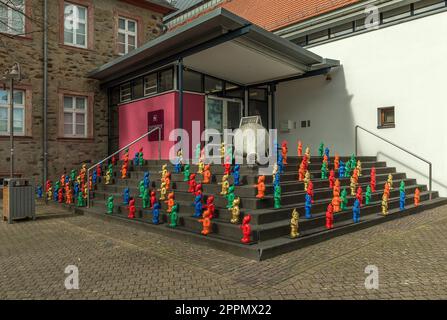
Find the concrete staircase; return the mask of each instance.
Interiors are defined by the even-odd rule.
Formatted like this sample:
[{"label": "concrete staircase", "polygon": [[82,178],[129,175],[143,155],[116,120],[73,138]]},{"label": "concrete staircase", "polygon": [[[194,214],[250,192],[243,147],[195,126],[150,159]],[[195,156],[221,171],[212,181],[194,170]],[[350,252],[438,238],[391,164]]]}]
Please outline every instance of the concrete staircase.
[{"label": "concrete staircase", "polygon": [[[144,227],[160,233],[216,248],[256,260],[266,259],[317,242],[393,219],[412,214],[447,203],[447,199],[439,197],[437,192],[433,192],[431,201],[426,186],[418,184],[416,180],[407,177],[405,173],[396,171],[394,167],[387,167],[386,163],[377,161],[376,157],[357,157],[362,163],[362,175],[359,179],[359,184],[365,190],[370,181],[370,170],[373,165],[376,169],[377,190],[373,193],[370,204],[361,206],[361,221],[353,224],[352,213],[353,197],[349,196],[348,206],[347,210],[334,214],[334,229],[329,230],[325,229],[325,211],[333,196],[327,180],[320,180],[321,157],[312,157],[309,165],[315,192],[311,219],[304,219],[304,183],[297,181],[297,169],[301,159],[296,157],[288,157],[288,163],[281,177],[282,199],[282,209],[273,209],[273,188],[271,175],[266,175],[266,198],[261,200],[255,198],[256,192],[255,185],[258,175],[258,167],[241,166],[241,185],[235,188],[235,195],[241,199],[240,210],[242,219],[245,214],[252,215],[252,244],[241,244],[242,233],[239,225],[230,224],[230,212],[226,209],[227,201],[220,193],[221,187],[217,183],[221,181],[224,169],[221,165],[212,165],[211,171],[213,175],[212,183],[203,185],[204,200],[210,195],[215,195],[216,214],[213,220],[213,233],[207,236],[201,235],[202,225],[192,216],[194,212],[193,202],[194,196],[187,192],[188,186],[187,182],[183,182],[183,174],[175,174],[173,167],[168,161],[146,161],[144,166],[134,166],[130,161],[128,179],[120,179],[120,162],[114,168],[113,184],[105,185],[100,177],[91,194],[91,208],[70,207],[78,213],[93,214],[106,219],[114,219]],[[175,193],[175,198],[179,206],[179,224],[177,228],[168,227],[168,217],[165,212],[166,204],[162,203],[162,212],[159,225],[152,224],[152,210],[142,208],[142,202],[138,195],[138,184],[143,178],[145,171],[150,171],[151,189],[160,187],[160,165],[167,163],[172,176],[171,188]],[[380,215],[383,189],[389,173],[393,174],[393,187],[389,201],[389,214],[385,216]],[[130,195],[136,199],[136,219],[127,219],[128,207],[122,204],[122,192],[127,186],[130,190]],[[295,239],[290,238],[290,219],[293,208],[297,208],[300,215],[299,228],[300,236]],[[406,190],[406,210],[399,211],[399,183],[405,180]],[[115,198],[115,212],[109,216],[106,212],[106,200],[112,194]],[[421,203],[417,208],[413,204],[414,192],[417,187],[421,192]],[[345,186],[349,192],[349,178],[340,178],[342,190]],[[197,166],[191,165],[191,173],[197,172]],[[195,178],[198,183],[203,179],[200,174]],[[333,158],[329,159],[329,167],[333,168]],[[344,162],[350,157],[340,157]]]}]

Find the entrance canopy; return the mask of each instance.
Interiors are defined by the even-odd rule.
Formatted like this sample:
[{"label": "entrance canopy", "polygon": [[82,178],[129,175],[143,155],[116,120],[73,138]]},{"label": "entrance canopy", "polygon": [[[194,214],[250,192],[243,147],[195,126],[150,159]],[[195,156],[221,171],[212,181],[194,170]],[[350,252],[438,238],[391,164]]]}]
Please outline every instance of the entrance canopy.
[{"label": "entrance canopy", "polygon": [[182,60],[184,67],[242,85],[253,85],[305,75],[306,73],[337,66],[339,66],[339,61],[321,57],[293,43],[259,27],[240,17],[224,9],[219,8],[173,31],[167,33],[149,42],[128,54],[102,66],[90,73],[91,77],[100,80],[104,83],[117,83],[131,78],[145,71],[149,72],[154,69]]}]

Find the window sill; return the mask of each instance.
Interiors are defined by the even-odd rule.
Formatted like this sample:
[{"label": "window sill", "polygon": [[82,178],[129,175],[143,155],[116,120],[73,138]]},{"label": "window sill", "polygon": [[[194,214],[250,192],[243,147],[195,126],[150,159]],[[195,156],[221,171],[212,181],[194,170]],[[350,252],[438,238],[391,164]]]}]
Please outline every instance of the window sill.
[{"label": "window sill", "polygon": [[32,36],[28,35],[18,35],[12,34],[5,32],[0,32],[0,36],[1,35],[8,38],[12,39],[27,40],[32,40],[33,38]]},{"label": "window sill", "polygon": [[96,140],[94,138],[84,137],[85,138],[79,137],[80,138],[74,137],[58,137],[57,140],[63,142],[83,142],[92,143]]},{"label": "window sill", "polygon": [[[14,140],[18,141],[22,141],[31,140],[34,138],[32,136],[16,135],[14,135]],[[10,135],[2,135],[4,134],[0,135],[0,141],[9,141],[10,139]]]},{"label": "window sill", "polygon": [[379,126],[376,128],[381,129],[386,129],[395,128],[395,124],[391,124],[389,125],[385,125]]},{"label": "window sill", "polygon": [[77,51],[79,52],[90,53],[94,52],[94,50],[90,48],[85,48],[74,46],[68,45],[63,43],[59,43],[59,47],[62,48],[69,50]]}]

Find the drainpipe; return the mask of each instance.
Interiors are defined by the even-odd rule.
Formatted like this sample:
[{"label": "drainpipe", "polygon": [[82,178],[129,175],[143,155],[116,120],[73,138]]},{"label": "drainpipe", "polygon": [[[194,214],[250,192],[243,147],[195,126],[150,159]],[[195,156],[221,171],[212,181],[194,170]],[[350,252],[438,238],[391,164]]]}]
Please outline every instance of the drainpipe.
[{"label": "drainpipe", "polygon": [[[44,189],[47,178],[48,173],[47,171],[48,167],[47,134],[47,118],[48,96],[48,0],[44,0],[43,7],[44,19],[43,42],[43,97],[42,116],[43,122],[42,145],[43,158],[42,179],[42,186]],[[47,202],[47,197],[44,197],[46,204]]]}]

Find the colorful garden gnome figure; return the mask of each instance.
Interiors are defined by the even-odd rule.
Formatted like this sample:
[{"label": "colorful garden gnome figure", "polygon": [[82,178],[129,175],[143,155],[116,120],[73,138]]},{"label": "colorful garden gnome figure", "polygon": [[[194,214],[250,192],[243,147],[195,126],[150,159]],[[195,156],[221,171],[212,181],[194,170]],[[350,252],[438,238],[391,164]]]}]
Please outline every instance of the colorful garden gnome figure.
[{"label": "colorful garden gnome figure", "polygon": [[338,172],[339,178],[344,178],[346,173],[345,169],[345,165],[343,161],[341,160],[339,161],[339,165]]},{"label": "colorful garden gnome figure", "polygon": [[327,164],[323,162],[321,169],[321,179],[327,179],[328,177],[328,169]]},{"label": "colorful garden gnome figure", "polygon": [[117,161],[115,156],[112,156],[111,161],[112,165],[115,166]]},{"label": "colorful garden gnome figure", "polygon": [[135,200],[133,198],[129,201],[128,210],[128,218],[130,219],[134,219],[135,217],[136,208],[135,207]]},{"label": "colorful garden gnome figure", "polygon": [[203,191],[202,188],[202,184],[200,183],[198,183],[195,188],[194,196],[195,194],[195,196],[202,195]]},{"label": "colorful garden gnome figure", "polygon": [[190,165],[188,164],[186,164],[184,168],[183,174],[184,176],[183,181],[185,182],[189,181],[190,175]]},{"label": "colorful garden gnome figure", "polygon": [[155,203],[157,202],[156,193],[156,192],[152,190],[150,194],[150,207],[153,208]]},{"label": "colorful garden gnome figure", "polygon": [[206,212],[203,212],[202,219],[199,219],[198,222],[202,223],[202,229],[201,234],[206,236],[207,235],[212,232],[212,224],[211,220],[209,216],[209,212],[208,211],[204,211]]},{"label": "colorful garden gnome figure", "polygon": [[371,192],[375,192],[376,190],[376,171],[375,167],[373,167],[371,168],[370,179],[371,179],[370,184],[371,188]]},{"label": "colorful garden gnome figure", "polygon": [[203,178],[202,183],[205,184],[209,184],[211,181],[211,177],[212,177],[210,169],[210,165],[208,164],[206,164],[204,168],[203,174]]},{"label": "colorful garden gnome figure", "polygon": [[80,192],[80,187],[78,182],[74,182],[74,193],[75,197],[77,197],[79,192]]},{"label": "colorful garden gnome figure", "polygon": [[282,174],[284,173],[284,169],[283,158],[281,153],[279,153],[278,156],[277,162],[279,173]]},{"label": "colorful garden gnome figure", "polygon": [[420,192],[419,188],[417,188],[415,189],[414,198],[414,205],[415,207],[419,206],[420,202]]},{"label": "colorful garden gnome figure", "polygon": [[[48,190],[52,187],[52,183],[49,179],[48,181],[47,179],[45,187],[45,192],[48,193]],[[52,192],[51,195],[52,197]]]},{"label": "colorful garden gnome figure", "polygon": [[282,143],[281,150],[283,161],[283,165],[287,165],[288,164],[287,161],[287,154],[288,152],[287,141],[283,141]]},{"label": "colorful garden gnome figure", "polygon": [[92,174],[92,180],[93,184],[96,184],[97,182],[97,172],[94,170]]},{"label": "colorful garden gnome figure", "polygon": [[229,175],[223,175],[222,180],[222,182],[218,183],[222,186],[221,189],[220,195],[226,196],[228,192],[229,187],[228,176]]},{"label": "colorful garden gnome figure", "polygon": [[310,148],[308,147],[306,147],[305,152],[306,161],[309,163],[312,161],[310,161],[311,157],[310,152]]},{"label": "colorful garden gnome figure", "polygon": [[37,188],[36,195],[37,193],[37,198],[41,199],[43,196],[43,189],[41,185],[40,184]]},{"label": "colorful garden gnome figure", "polygon": [[85,177],[87,172],[87,169],[86,164],[82,164],[81,171],[80,170],[81,180],[84,181],[85,181]]},{"label": "colorful garden gnome figure", "polygon": [[332,229],[333,227],[333,223],[334,219],[333,214],[334,216],[334,210],[332,204],[328,204],[326,214],[326,229]]},{"label": "colorful garden gnome figure", "polygon": [[387,182],[389,185],[390,190],[393,189],[393,178],[392,174],[389,174],[388,177]]},{"label": "colorful garden gnome figure", "polygon": [[303,146],[301,141],[298,141],[297,148],[297,156],[299,157],[303,156],[302,155]]},{"label": "colorful garden gnome figure", "polygon": [[266,190],[265,183],[265,176],[259,176],[258,179],[257,183],[255,186],[257,189],[257,193],[256,198],[261,199],[263,199],[265,195],[265,188]]},{"label": "colorful garden gnome figure", "polygon": [[143,148],[142,146],[139,150],[138,161],[139,161],[138,165],[139,163],[139,166],[143,166],[144,164],[144,157]]},{"label": "colorful garden gnome figure", "polygon": [[195,209],[195,213],[194,213],[193,217],[198,218],[202,216],[203,210],[202,199],[202,195],[198,195],[197,197],[196,195],[193,205]]},{"label": "colorful garden gnome figure", "polygon": [[344,189],[341,191],[340,199],[341,197],[341,210],[343,211],[347,209],[347,207],[348,201],[346,188],[342,188]]},{"label": "colorful garden gnome figure", "polygon": [[236,164],[233,169],[232,176],[233,174],[233,183],[235,186],[239,186],[240,184],[240,165],[238,164]]},{"label": "colorful garden gnome figure", "polygon": [[125,188],[123,192],[123,204],[127,205],[129,204],[130,196],[130,192],[129,188]]},{"label": "colorful garden gnome figure", "polygon": [[203,159],[199,159],[198,165],[198,169],[197,174],[203,174],[204,170],[204,166],[205,166],[204,162],[201,160]]},{"label": "colorful garden gnome figure", "polygon": [[340,163],[340,159],[338,153],[335,153],[334,164],[334,170],[337,171],[339,170]]},{"label": "colorful garden gnome figure", "polygon": [[340,183],[339,179],[336,179],[334,183],[333,191],[333,195],[334,197],[336,196],[340,196]]},{"label": "colorful garden gnome figure", "polygon": [[400,182],[399,191],[404,191],[405,193],[405,183],[403,180]]},{"label": "colorful garden gnome figure", "polygon": [[171,210],[171,213],[169,215],[170,219],[170,223],[169,226],[173,228],[177,227],[178,223],[178,211],[179,207],[177,203],[175,203]]},{"label": "colorful garden gnome figure", "polygon": [[305,218],[308,219],[312,218],[311,211],[312,204],[312,200],[310,195],[306,193],[305,198]]},{"label": "colorful garden gnome figure", "polygon": [[249,214],[244,216],[241,227],[240,227],[242,231],[243,235],[243,237],[241,240],[241,242],[246,244],[250,242],[251,240],[251,227],[249,223],[250,223],[251,219],[251,214],[250,216]]},{"label": "colorful garden gnome figure", "polygon": [[61,188],[59,188],[58,195],[58,201],[59,203],[63,203],[63,189]]},{"label": "colorful garden gnome figure", "polygon": [[209,214],[211,220],[214,216],[215,210],[214,200],[214,196],[209,196],[206,201],[206,205],[204,207],[205,210],[209,211]]},{"label": "colorful garden gnome figure", "polygon": [[[174,192],[170,192],[168,195],[168,200],[165,201],[166,205],[167,203],[167,208],[166,212],[170,214],[175,203],[175,199]],[[143,200],[144,202],[144,199]],[[144,205],[143,206],[144,208]]]},{"label": "colorful garden gnome figure", "polygon": [[232,207],[235,196],[234,192],[235,188],[234,185],[233,185],[229,187],[228,192],[226,196],[227,201],[227,205],[226,208],[228,209]]},{"label": "colorful garden gnome figure", "polygon": [[360,220],[360,203],[358,199],[356,199],[353,206],[353,221],[354,223],[358,223]]},{"label": "colorful garden gnome figure", "polygon": [[382,207],[382,213],[383,215],[387,215],[388,213],[388,198],[386,194],[383,194],[382,199],[381,205]]},{"label": "colorful garden gnome figure", "polygon": [[272,173],[272,178],[274,179],[275,176],[278,172],[278,167],[277,163],[275,163],[273,164]]},{"label": "colorful garden gnome figure", "polygon": [[133,161],[133,165],[136,166],[138,166],[139,162],[139,154],[138,150],[135,154]]},{"label": "colorful garden gnome figure", "polygon": [[149,188],[150,184],[150,174],[149,172],[145,172],[144,174],[143,183],[145,188]]},{"label": "colorful garden gnome figure", "polygon": [[302,181],[304,180],[305,172],[306,174],[304,161],[305,160],[301,161],[300,166],[299,164],[298,175],[298,181]]},{"label": "colorful garden gnome figure", "polygon": [[110,169],[108,170],[107,170],[105,178],[105,184],[108,185],[112,182],[111,181],[112,173]]},{"label": "colorful garden gnome figure", "polygon": [[159,200],[162,201],[166,200],[167,189],[166,188],[166,183],[164,182],[162,182],[160,186],[160,189],[157,190],[160,192],[160,196]]},{"label": "colorful garden gnome figure", "polygon": [[50,187],[47,189],[47,200],[50,201],[51,201],[51,200],[53,196],[53,190],[52,186],[48,186]]},{"label": "colorful garden gnome figure", "polygon": [[230,175],[231,173],[231,164],[228,159],[227,159],[224,164],[223,167],[224,165],[224,173],[222,174],[226,175]]},{"label": "colorful garden gnome figure", "polygon": [[306,191],[306,192],[311,198],[312,205],[314,202],[314,193],[313,182],[311,181],[309,181],[307,190]]},{"label": "colorful garden gnome figure", "polygon": [[322,141],[319,146],[318,153],[319,151],[319,157],[323,157],[324,153],[324,144]]},{"label": "colorful garden gnome figure", "polygon": [[323,164],[327,165],[326,166],[327,169],[329,166],[329,159],[326,155],[325,153],[323,156]]},{"label": "colorful garden gnome figure", "polygon": [[198,161],[200,159],[201,151],[201,145],[200,143],[196,145],[195,150],[195,159]]},{"label": "colorful garden gnome figure", "polygon": [[281,207],[281,189],[280,185],[275,185],[274,190],[274,208],[276,209],[280,209]]},{"label": "colorful garden gnome figure", "polygon": [[143,198],[144,193],[146,188],[145,189],[144,181],[140,181],[139,184],[138,188],[139,192],[139,198]]},{"label": "colorful garden gnome figure", "polygon": [[127,177],[127,167],[126,163],[123,163],[121,170],[121,177],[122,179],[126,179]]},{"label": "colorful garden gnome figure", "polygon": [[387,181],[386,183],[385,181],[384,188],[384,194],[386,194],[387,198],[390,198],[390,186]]},{"label": "colorful garden gnome figure", "polygon": [[153,205],[152,210],[152,223],[155,224],[159,224],[159,222],[160,210],[161,206],[159,202],[155,202]]},{"label": "colorful garden gnome figure", "polygon": [[357,182],[357,180],[355,176],[353,176],[350,178],[350,182],[351,194],[353,196],[355,196],[356,192]]},{"label": "colorful garden gnome figure", "polygon": [[227,210],[230,210],[231,212],[231,217],[230,222],[233,224],[239,224],[240,216],[240,209],[239,207],[240,203],[240,199],[241,198],[237,197],[233,200],[233,204],[232,207]]},{"label": "colorful garden gnome figure", "polygon": [[357,171],[359,177],[362,176],[362,164],[360,160],[358,160],[357,163],[356,167]]},{"label": "colorful garden gnome figure", "polygon": [[372,193],[370,185],[368,185],[366,189],[365,198],[365,204],[368,205],[370,204]]},{"label": "colorful garden gnome figure", "polygon": [[358,186],[355,197],[359,202],[361,207],[363,204],[363,191],[361,187],[362,186]]},{"label": "colorful garden gnome figure", "polygon": [[335,172],[332,168],[329,173],[329,186],[332,190],[334,188],[335,178]]},{"label": "colorful garden gnome figure", "polygon": [[304,190],[307,191],[308,185],[310,181],[310,172],[308,171],[306,171],[303,181],[304,183],[303,187],[304,185]]},{"label": "colorful garden gnome figure", "polygon": [[76,170],[74,169],[72,169],[70,173],[70,179],[71,181],[75,181],[76,177]]},{"label": "colorful garden gnome figure", "polygon": [[168,171],[167,168],[167,164],[163,164],[162,166],[162,170],[158,172],[161,174],[160,180],[163,181],[164,181],[165,178]]},{"label": "colorful garden gnome figure", "polygon": [[84,207],[85,205],[84,197],[83,196],[82,192],[79,192],[77,198],[77,207]]},{"label": "colorful garden gnome figure", "polygon": [[72,204],[73,202],[73,194],[71,189],[70,184],[66,184],[66,204]]},{"label": "colorful garden gnome figure", "polygon": [[291,230],[290,233],[290,237],[293,239],[297,238],[299,235],[299,215],[297,210],[295,207],[292,212],[292,216],[290,222],[290,226]]},{"label": "colorful garden gnome figure", "polygon": [[101,163],[100,165],[99,163],[96,167],[96,173],[98,177],[101,177],[102,173]]},{"label": "colorful garden gnome figure", "polygon": [[351,175],[351,164],[348,160],[345,165],[345,170],[344,177],[350,177]]},{"label": "colorful garden gnome figure", "polygon": [[145,187],[142,199],[142,205],[143,209],[146,209],[150,207],[150,199],[149,190],[146,188]]},{"label": "colorful garden gnome figure", "polygon": [[401,211],[405,210],[406,195],[405,190],[401,190],[400,193],[399,206]]},{"label": "colorful garden gnome figure", "polygon": [[114,209],[114,205],[113,200],[114,202],[114,198],[113,196],[109,196],[106,203],[107,208],[107,212],[108,214],[112,214]]},{"label": "colorful garden gnome figure", "polygon": [[225,150],[226,152],[225,144],[226,143],[222,142],[220,148],[220,157],[223,159],[225,156]]},{"label": "colorful garden gnome figure", "polygon": [[333,209],[334,213],[337,213],[341,211],[341,200],[340,196],[337,195],[333,197],[331,202]]},{"label": "colorful garden gnome figure", "polygon": [[328,147],[326,147],[324,151],[324,154],[327,158],[328,160],[330,156],[330,152]]},{"label": "colorful garden gnome figure", "polygon": [[274,178],[273,182],[274,186],[276,186],[280,185],[280,177],[281,177],[279,173],[277,173]]},{"label": "colorful garden gnome figure", "polygon": [[171,182],[171,173],[168,171],[165,176],[164,181],[166,185],[166,189],[169,190],[170,190]]},{"label": "colorful garden gnome figure", "polygon": [[196,174],[192,173],[194,174],[190,174],[190,177],[188,183],[189,186],[188,191],[190,193],[194,193],[195,191],[195,190],[197,183],[195,180]]}]

